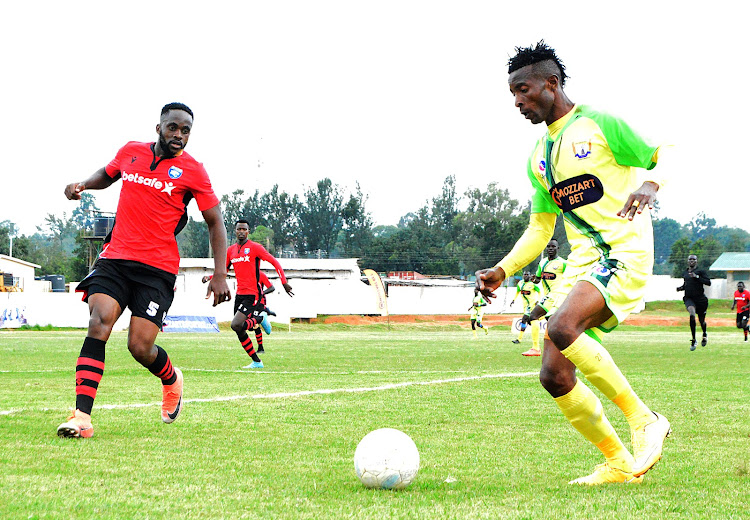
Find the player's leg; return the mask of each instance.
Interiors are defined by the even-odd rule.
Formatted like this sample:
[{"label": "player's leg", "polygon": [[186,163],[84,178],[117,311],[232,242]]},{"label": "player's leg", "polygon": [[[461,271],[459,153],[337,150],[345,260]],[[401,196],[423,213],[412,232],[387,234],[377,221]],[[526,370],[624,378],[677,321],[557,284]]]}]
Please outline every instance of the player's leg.
[{"label": "player's leg", "polygon": [[545,309],[539,305],[536,305],[529,315],[532,337],[532,347],[528,350],[522,353],[523,356],[530,357],[541,356],[539,339],[540,333],[540,324],[539,319],[545,315],[546,313]]},{"label": "player's leg", "polygon": [[488,330],[489,328],[484,326],[483,323],[483,311],[480,309],[477,313],[477,327],[483,329],[486,336],[488,334]]},{"label": "player's leg", "polygon": [[252,330],[254,330],[256,341],[257,346],[256,351],[257,354],[264,353],[263,339],[263,335],[261,327],[256,327]]},{"label": "player's leg", "polygon": [[[550,342],[545,346],[540,377],[543,386],[552,396],[570,423],[602,452],[606,460],[606,466],[581,479],[577,479],[574,483],[593,484],[608,482],[634,482],[638,480],[633,474],[634,458],[624,445],[604,414],[601,403],[594,393],[575,377],[575,367],[579,368],[587,379],[611,399],[632,390],[606,350],[595,340],[588,335],[587,331],[607,321],[612,315],[599,291],[588,282],[578,282],[557,312],[549,318],[547,332]],[[650,410],[644,406],[644,415],[650,414]]]},{"label": "player's leg", "polygon": [[232,330],[237,334],[238,340],[245,351],[252,360],[252,363],[245,368],[263,368],[262,362],[253,345],[252,340],[248,334],[248,330],[253,329],[259,325],[259,321],[258,317],[253,317],[252,307],[253,303],[249,300],[255,298],[253,297],[244,299],[240,296],[236,296],[235,305],[236,312],[231,323]]},{"label": "player's leg", "polygon": [[702,337],[701,346],[707,346],[707,329],[706,316],[708,305],[708,301],[706,297],[699,304],[696,310],[698,316],[702,331]]},{"label": "player's leg", "polygon": [[691,335],[691,339],[690,350],[694,351],[697,345],[696,336],[696,307],[694,302],[690,299],[685,299],[685,303],[686,309],[689,314],[689,320]]},{"label": "player's leg", "polygon": [[98,387],[103,375],[105,363],[105,346],[114,325],[122,312],[119,303],[111,296],[101,293],[95,293],[87,297],[90,314],[89,327],[78,358],[76,364],[76,404],[75,411],[67,421],[58,427],[57,434],[62,437],[80,437],[89,438],[93,436],[93,427],[91,423],[91,414]]},{"label": "player's leg", "polygon": [[518,335],[516,339],[511,342],[518,345],[521,342],[526,329],[527,329],[529,321],[529,316],[526,312],[522,317],[519,327],[519,331]]},{"label": "player's leg", "polygon": [[741,321],[744,334],[744,341],[748,341],[748,334],[750,331],[750,327],[748,323],[749,321],[750,315],[750,311],[743,311]]}]

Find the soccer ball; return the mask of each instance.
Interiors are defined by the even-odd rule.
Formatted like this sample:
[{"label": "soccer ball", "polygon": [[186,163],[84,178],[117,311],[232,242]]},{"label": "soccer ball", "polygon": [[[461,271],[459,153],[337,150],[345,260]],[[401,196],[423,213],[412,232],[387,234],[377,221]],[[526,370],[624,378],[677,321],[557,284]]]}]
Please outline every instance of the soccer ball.
[{"label": "soccer ball", "polygon": [[418,450],[412,439],[406,434],[396,429],[388,428],[382,428],[369,433],[359,442],[354,455],[354,464],[356,473],[361,482],[368,488],[397,489],[404,489],[414,480],[419,469],[420,459]]}]

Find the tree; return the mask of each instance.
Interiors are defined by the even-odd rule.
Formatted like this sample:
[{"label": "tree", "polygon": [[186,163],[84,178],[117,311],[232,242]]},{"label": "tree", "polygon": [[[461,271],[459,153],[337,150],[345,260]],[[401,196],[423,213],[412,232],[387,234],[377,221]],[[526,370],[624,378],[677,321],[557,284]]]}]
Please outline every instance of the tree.
[{"label": "tree", "polygon": [[299,235],[299,221],[300,203],[297,195],[291,196],[285,192],[280,192],[277,183],[266,196],[266,201],[268,217],[268,227],[272,230],[272,235],[274,254],[278,254],[286,248],[294,248],[296,244],[296,240]]},{"label": "tree", "polygon": [[181,257],[190,258],[209,258],[209,235],[208,226],[203,222],[199,222],[190,217],[183,230],[177,236],[177,241],[179,252]]},{"label": "tree", "polygon": [[223,195],[221,199],[223,217],[228,236],[231,237],[234,231],[235,225],[238,220],[247,220],[251,230],[260,225],[264,224],[266,219],[266,214],[265,205],[257,189],[254,194],[246,198],[243,198],[244,190],[239,189],[232,192],[231,196]]},{"label": "tree", "polygon": [[88,192],[83,191],[80,195],[80,200],[78,206],[72,211],[71,220],[74,226],[78,229],[89,229],[93,228],[95,215],[99,210],[96,204],[95,196]]},{"label": "tree", "polygon": [[673,219],[667,218],[662,219],[654,219],[653,223],[654,239],[654,249],[655,263],[654,272],[661,274],[669,274],[670,270],[668,265],[673,244],[681,238],[686,237],[687,233],[683,226]]},{"label": "tree", "polygon": [[700,239],[714,234],[716,226],[716,222],[715,219],[707,217],[704,212],[700,212],[695,216],[687,226],[691,237],[694,240]]},{"label": "tree", "polygon": [[323,252],[326,256],[330,257],[343,224],[341,214],[343,199],[339,188],[328,177],[317,182],[316,187],[305,191],[305,202],[300,206],[299,217],[301,239],[306,252]]},{"label": "tree", "polygon": [[10,255],[10,244],[11,238],[16,236],[17,232],[17,228],[15,224],[9,220],[5,220],[0,223],[0,254]]},{"label": "tree", "polygon": [[682,278],[682,273],[686,266],[687,258],[691,253],[691,239],[684,237],[675,241],[672,245],[669,259],[669,263],[673,265],[672,277],[677,278]]},{"label": "tree", "polygon": [[365,208],[367,197],[362,192],[359,183],[356,183],[356,190],[355,194],[351,194],[349,199],[342,209],[343,233],[343,238],[342,242],[345,254],[353,256],[363,256],[366,250],[372,241],[373,237],[372,226],[372,218]]}]

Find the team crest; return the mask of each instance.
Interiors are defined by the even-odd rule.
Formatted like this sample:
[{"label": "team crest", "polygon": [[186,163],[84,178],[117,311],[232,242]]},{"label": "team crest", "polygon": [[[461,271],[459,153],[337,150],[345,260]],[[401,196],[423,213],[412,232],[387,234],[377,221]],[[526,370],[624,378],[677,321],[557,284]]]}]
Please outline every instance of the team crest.
[{"label": "team crest", "polygon": [[244,254],[249,254],[250,252],[250,248],[248,247],[249,248],[244,248]]},{"label": "team crest", "polygon": [[538,168],[541,173],[544,174],[546,170],[546,162],[543,158],[539,163]]},{"label": "team crest", "polygon": [[181,169],[177,167],[173,166],[169,168],[168,172],[168,176],[172,179],[177,179],[181,177],[183,173],[182,169]]},{"label": "team crest", "polygon": [[580,159],[584,159],[588,157],[591,153],[591,147],[592,149],[591,141],[586,141],[582,142],[576,142],[572,143],[573,151],[576,158]]},{"label": "team crest", "polygon": [[603,277],[610,275],[611,271],[606,267],[601,265],[596,267],[593,271],[596,275]]}]

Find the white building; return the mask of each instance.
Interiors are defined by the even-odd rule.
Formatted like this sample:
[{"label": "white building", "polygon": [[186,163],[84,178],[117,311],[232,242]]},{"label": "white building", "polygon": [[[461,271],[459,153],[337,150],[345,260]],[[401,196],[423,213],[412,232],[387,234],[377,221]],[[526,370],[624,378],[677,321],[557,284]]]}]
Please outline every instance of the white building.
[{"label": "white building", "polygon": [[0,254],[0,272],[12,274],[14,287],[21,291],[30,290],[35,286],[35,269],[42,266],[6,255]]}]

